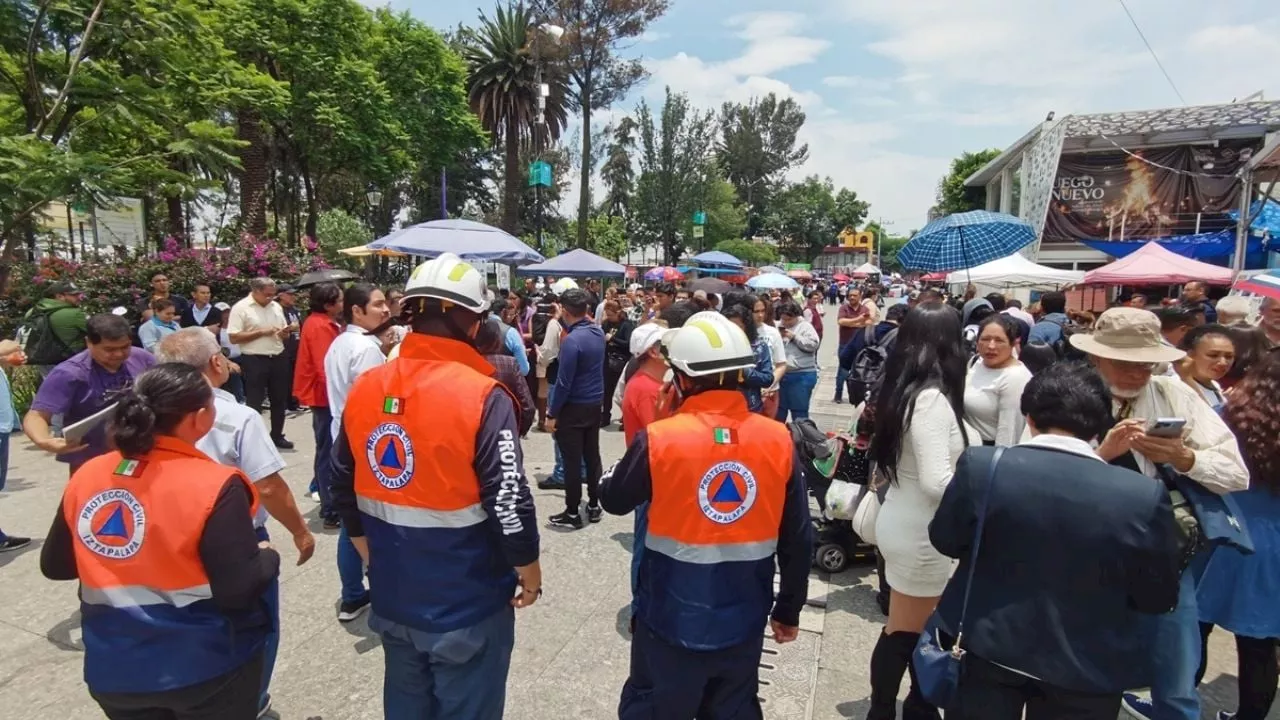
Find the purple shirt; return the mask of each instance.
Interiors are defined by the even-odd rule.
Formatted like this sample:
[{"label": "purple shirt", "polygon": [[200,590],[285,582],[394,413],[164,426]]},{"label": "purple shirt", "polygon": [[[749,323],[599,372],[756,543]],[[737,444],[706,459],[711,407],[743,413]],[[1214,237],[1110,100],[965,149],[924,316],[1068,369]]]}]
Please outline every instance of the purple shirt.
[{"label": "purple shirt", "polygon": [[[109,404],[108,395],[131,386],[134,379],[143,372],[156,364],[154,356],[147,351],[134,347],[119,371],[111,373],[93,361],[89,350],[84,350],[56,366],[42,383],[31,405],[31,409],[63,417],[63,427],[68,426],[97,412]],[[69,463],[74,467],[109,450],[105,422],[87,434],[84,441],[88,447],[78,452],[57,456],[57,461]]]}]

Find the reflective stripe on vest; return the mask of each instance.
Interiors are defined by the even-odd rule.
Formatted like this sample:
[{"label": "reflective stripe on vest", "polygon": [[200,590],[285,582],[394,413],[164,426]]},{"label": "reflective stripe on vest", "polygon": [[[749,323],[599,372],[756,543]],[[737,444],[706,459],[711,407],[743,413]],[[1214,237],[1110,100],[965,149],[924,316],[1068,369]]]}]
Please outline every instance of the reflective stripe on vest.
[{"label": "reflective stripe on vest", "polygon": [[488,397],[501,385],[492,377],[493,367],[471,347],[451,339],[410,333],[401,344],[400,357],[361,375],[354,384],[344,410],[343,423],[355,463],[354,489],[371,555],[378,559],[368,568],[373,609],[380,617],[425,632],[447,632],[476,624],[509,604],[514,587],[514,572],[502,556],[488,524],[489,516],[481,503],[480,481],[475,471],[476,443]]},{"label": "reflective stripe on vest", "polygon": [[678,561],[701,565],[729,562],[753,561],[771,558],[776,551],[777,539],[757,542],[700,545],[680,542],[674,539],[649,533],[645,539],[645,548],[661,553]]},{"label": "reflective stripe on vest", "polygon": [[488,517],[481,504],[477,503],[457,510],[441,510],[397,505],[363,497],[357,497],[358,508],[366,514],[400,527],[421,528],[462,528],[485,522]]},{"label": "reflective stripe on vest", "polygon": [[207,584],[193,587],[165,591],[143,586],[122,586],[107,588],[81,588],[81,601],[85,604],[110,606],[116,608],[126,608],[164,604],[182,608],[199,601],[212,599],[211,587]]}]

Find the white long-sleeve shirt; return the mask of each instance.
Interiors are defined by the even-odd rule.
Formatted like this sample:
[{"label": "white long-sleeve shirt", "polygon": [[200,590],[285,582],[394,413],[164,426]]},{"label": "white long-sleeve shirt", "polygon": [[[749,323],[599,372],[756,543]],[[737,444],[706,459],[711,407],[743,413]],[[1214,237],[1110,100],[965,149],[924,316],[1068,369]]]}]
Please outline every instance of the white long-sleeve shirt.
[{"label": "white long-sleeve shirt", "polygon": [[331,432],[333,437],[337,438],[343,412],[348,395],[355,381],[362,372],[387,362],[378,339],[368,335],[364,329],[354,325],[348,325],[343,333],[333,341],[325,355],[324,362],[327,395],[332,416]]},{"label": "white long-sleeve shirt", "polygon": [[966,420],[977,430],[983,441],[993,442],[998,446],[1008,447],[1020,442],[1025,422],[1020,403],[1023,391],[1033,375],[1020,361],[1003,368],[993,369],[979,361],[970,368],[966,381],[964,404]]}]

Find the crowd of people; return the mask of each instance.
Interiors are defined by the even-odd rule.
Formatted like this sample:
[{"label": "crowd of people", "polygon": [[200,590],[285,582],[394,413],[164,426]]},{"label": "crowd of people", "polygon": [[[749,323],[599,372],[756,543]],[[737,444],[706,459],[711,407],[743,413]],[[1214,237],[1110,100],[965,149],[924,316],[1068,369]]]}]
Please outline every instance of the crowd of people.
[{"label": "crowd of people", "polygon": [[[554,530],[577,531],[609,514],[633,515],[631,672],[618,704],[620,718],[761,717],[756,684],[766,621],[778,643],[795,639],[814,546],[805,467],[784,424],[806,420],[820,372],[835,374],[835,403],[849,402],[869,460],[885,627],[869,659],[871,720],[897,717],[900,686],[910,674],[904,718],[1088,718],[1197,718],[1209,634],[1218,626],[1237,637],[1240,707],[1219,717],[1262,720],[1276,694],[1280,521],[1280,300],[1210,299],[1192,282],[1178,302],[1152,307],[1137,293],[1098,315],[1069,311],[1063,293],[1047,292],[1027,307],[1001,295],[952,297],[910,285],[810,285],[798,291],[704,293],[664,283],[651,287],[528,281],[518,290],[490,289],[475,268],[448,254],[417,267],[404,288],[311,286],[303,314],[293,288],[259,277],[235,304],[215,303],[203,284],[181,300],[159,274],[131,324],[126,313],[83,316],[74,284],[56,284],[21,344],[0,341],[0,361],[39,370],[38,389],[20,424],[33,443],[68,465],[71,477],[40,557],[47,578],[80,581],[87,685],[108,717],[258,717],[267,712],[279,633],[279,556],[266,529],[269,516],[289,533],[300,565],[314,555],[315,539],[282,476],[285,415],[296,406],[310,411],[316,451],[311,488],[325,530],[338,531],[339,622],[367,614],[384,647],[386,717],[501,718],[517,611],[542,595],[538,527],[520,442],[530,431],[552,434],[556,467],[537,486],[564,490],[564,506],[545,519]],[[922,641],[965,652],[959,693],[942,709],[926,698],[913,659]],[[827,303],[835,300],[835,368],[819,365]],[[607,470],[599,433],[621,430],[627,452]],[[6,385],[0,405],[0,430],[19,422]],[[30,542],[0,533],[0,551]],[[87,433],[63,434],[88,418]],[[114,404],[110,421],[91,421]]]}]

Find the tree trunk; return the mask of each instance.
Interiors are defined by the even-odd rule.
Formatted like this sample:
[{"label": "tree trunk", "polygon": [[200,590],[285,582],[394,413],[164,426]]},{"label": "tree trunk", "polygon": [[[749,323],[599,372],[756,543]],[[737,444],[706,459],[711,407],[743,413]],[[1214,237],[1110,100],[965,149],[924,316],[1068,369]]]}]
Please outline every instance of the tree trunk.
[{"label": "tree trunk", "polygon": [[253,236],[264,236],[267,230],[266,213],[266,195],[268,180],[268,166],[260,114],[254,108],[246,107],[239,110],[237,118],[237,138],[248,143],[240,151],[242,169],[240,187],[241,230]]},{"label": "tree trunk", "polygon": [[172,194],[165,197],[167,211],[166,230],[167,235],[177,239],[182,242],[185,228],[184,223],[183,205],[181,196],[177,194]]},{"label": "tree trunk", "polygon": [[589,217],[591,210],[591,170],[592,166],[591,149],[591,92],[590,83],[586,82],[582,88],[582,152],[580,176],[580,201],[578,213],[577,246],[585,249],[588,245],[588,233]]},{"label": "tree trunk", "polygon": [[309,169],[309,164],[304,162],[302,165],[302,174],[305,188],[307,207],[307,213],[304,231],[304,236],[314,238],[316,234],[316,229],[318,218],[318,200]]},{"label": "tree trunk", "polygon": [[518,235],[519,213],[523,174],[519,166],[519,133],[518,121],[514,113],[508,115],[505,136],[505,162],[502,225],[502,229],[513,235]]}]

